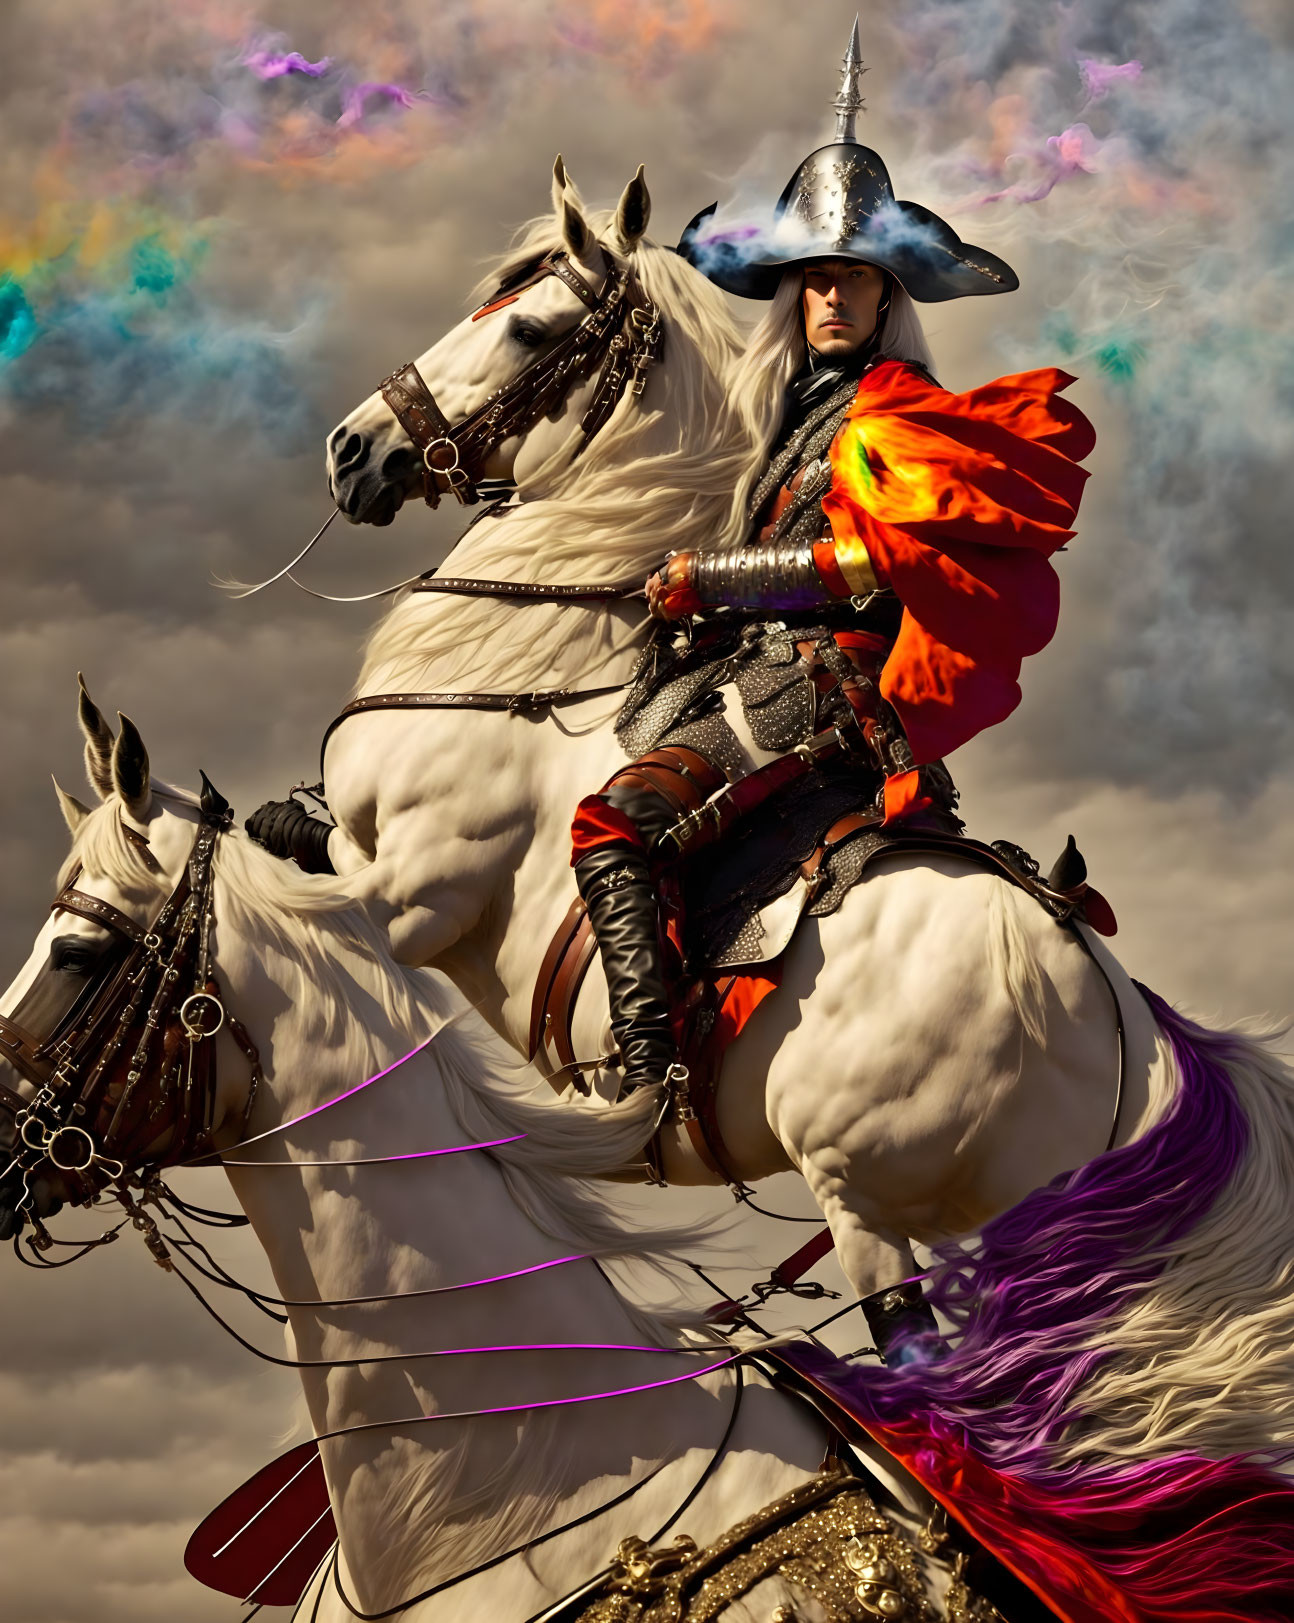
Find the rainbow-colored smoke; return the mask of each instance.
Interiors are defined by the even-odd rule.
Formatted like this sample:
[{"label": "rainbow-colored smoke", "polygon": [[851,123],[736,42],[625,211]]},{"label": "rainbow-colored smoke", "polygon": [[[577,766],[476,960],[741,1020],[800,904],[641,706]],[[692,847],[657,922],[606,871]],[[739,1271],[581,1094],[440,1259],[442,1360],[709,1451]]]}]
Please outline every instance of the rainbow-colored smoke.
[{"label": "rainbow-colored smoke", "polygon": [[546,0],[520,8],[494,0],[458,0],[428,8],[403,0],[367,7],[322,6],[308,16],[309,38],[274,32],[244,0],[189,0],[181,7],[138,0],[105,0],[90,40],[60,38],[64,80],[57,123],[27,177],[26,196],[0,217],[0,405],[48,407],[87,415],[105,431],[118,418],[175,407],[177,391],[202,405],[202,422],[242,421],[295,443],[301,363],[309,351],[306,328],[324,298],[318,286],[302,284],[270,313],[226,296],[211,248],[235,251],[241,221],[221,206],[235,186],[333,190],[438,156],[472,136],[510,81],[571,70],[595,56],[627,80],[662,78],[715,33],[716,0]]}]

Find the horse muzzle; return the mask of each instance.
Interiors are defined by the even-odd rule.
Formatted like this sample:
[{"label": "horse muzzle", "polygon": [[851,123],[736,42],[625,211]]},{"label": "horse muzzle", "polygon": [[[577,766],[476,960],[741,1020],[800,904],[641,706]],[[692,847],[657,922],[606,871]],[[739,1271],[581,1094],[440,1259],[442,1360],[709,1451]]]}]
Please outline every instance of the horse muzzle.
[{"label": "horse muzzle", "polygon": [[379,438],[388,438],[342,423],[328,440],[326,462],[330,494],[340,511],[353,524],[367,524],[381,527],[391,523],[407,496],[417,488],[422,467],[416,450],[406,444],[391,445],[383,452],[379,447]]}]

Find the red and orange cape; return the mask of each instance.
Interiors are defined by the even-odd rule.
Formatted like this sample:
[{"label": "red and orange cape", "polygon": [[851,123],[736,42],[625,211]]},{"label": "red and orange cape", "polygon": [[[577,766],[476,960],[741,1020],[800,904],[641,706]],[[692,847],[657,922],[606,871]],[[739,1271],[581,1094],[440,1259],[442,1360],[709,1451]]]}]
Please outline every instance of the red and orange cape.
[{"label": "red and orange cape", "polygon": [[[1046,369],[1008,376],[961,395],[948,392],[905,363],[889,360],[867,373],[831,450],[833,484],[823,503],[838,547],[862,543],[882,584],[891,585],[905,607],[900,632],[882,672],[881,694],[896,708],[918,766],[938,759],[1011,713],[1020,700],[1019,673],[1023,658],[1044,648],[1057,629],[1059,584],[1049,558],[1070,539],[1087,472],[1077,464],[1094,448],[1095,430],[1080,410],[1058,396],[1075,380],[1061,370]],[[892,777],[885,790],[890,820],[915,807],[918,790],[915,771]]]}]

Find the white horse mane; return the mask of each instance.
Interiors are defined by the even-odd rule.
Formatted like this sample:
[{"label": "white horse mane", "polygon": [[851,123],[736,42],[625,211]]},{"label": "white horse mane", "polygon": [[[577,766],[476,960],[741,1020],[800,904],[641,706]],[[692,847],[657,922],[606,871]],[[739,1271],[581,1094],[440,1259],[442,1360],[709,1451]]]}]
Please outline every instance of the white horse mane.
[{"label": "white horse mane", "polygon": [[[628,1259],[670,1275],[682,1248],[696,1245],[698,1228],[628,1226],[617,1219],[605,1185],[592,1182],[639,1159],[659,1102],[646,1090],[613,1107],[589,1111],[558,1103],[536,1071],[518,1059],[436,972],[402,966],[391,959],[388,936],[332,877],[311,876],[269,855],[243,834],[233,830],[219,841],[214,868],[218,919],[253,941],[278,974],[288,964],[302,1000],[328,1007],[315,1036],[361,1078],[382,1058],[371,1037],[347,1012],[357,979],[411,1046],[436,1029],[434,1049],[454,1115],[466,1134],[479,1140],[525,1134],[524,1142],[490,1152],[500,1164],[514,1200],[544,1231],[594,1257]],[[115,796],[84,819],[58,880],[62,886],[80,864],[135,897],[162,899],[170,883],[124,830]],[[697,1315],[643,1311],[643,1330],[671,1340],[676,1327],[700,1322]],[[196,797],[153,780],[153,795],[163,803],[192,809]]]},{"label": "white horse mane", "polygon": [[[663,314],[664,350],[642,402],[626,392],[602,429],[578,458],[579,427],[525,486],[519,515],[483,523],[463,537],[453,551],[454,574],[555,583],[638,584],[672,549],[737,544],[742,515],[734,497],[751,460],[751,441],[728,400],[727,380],[742,343],[722,294],[674,252],[644,237],[623,258]],[[483,599],[428,599],[405,596],[377,626],[368,644],[356,692],[458,686],[488,669],[507,673],[509,686],[584,685],[612,659],[641,642],[649,621],[627,628],[622,619],[589,607],[529,604],[524,609]],[[549,215],[530,221],[473,294],[484,298],[505,277],[562,244],[560,221]],[[594,210],[586,219],[602,243],[610,238],[614,216]]]},{"label": "white horse mane", "polygon": [[[320,1009],[318,1030],[310,1034],[360,1080],[384,1058],[371,1034],[347,1014],[358,996],[377,1004],[410,1047],[432,1029],[436,1040],[414,1064],[429,1064],[466,1139],[479,1142],[524,1135],[520,1142],[491,1150],[514,1204],[543,1232],[570,1252],[631,1269],[635,1294],[650,1276],[677,1301],[682,1253],[708,1241],[717,1223],[664,1228],[621,1221],[613,1204],[618,1185],[594,1181],[639,1159],[659,1102],[647,1091],[597,1113],[558,1103],[532,1068],[521,1063],[437,973],[400,966],[391,959],[386,935],[332,877],[310,876],[272,857],[239,832],[230,832],[218,843],[214,867],[217,946],[222,925],[248,941],[299,1005]],[[545,1526],[554,1502],[560,1415],[537,1410],[518,1419],[515,1444],[498,1471],[468,1494],[459,1490],[468,1444],[452,1459],[441,1458],[433,1478],[418,1468],[418,1443],[396,1437],[390,1446],[408,1452],[411,1470],[394,1473],[388,1510],[397,1525],[425,1529],[425,1560],[429,1564],[469,1566],[493,1552],[500,1537],[521,1543]],[[119,799],[114,795],[82,821],[59,879],[62,884],[81,866],[145,906],[159,902],[174,882],[124,830]],[[635,1334],[646,1344],[698,1346],[713,1340],[699,1312],[640,1306],[605,1269]],[[153,794],[165,806],[192,811],[196,797],[153,780]]]}]

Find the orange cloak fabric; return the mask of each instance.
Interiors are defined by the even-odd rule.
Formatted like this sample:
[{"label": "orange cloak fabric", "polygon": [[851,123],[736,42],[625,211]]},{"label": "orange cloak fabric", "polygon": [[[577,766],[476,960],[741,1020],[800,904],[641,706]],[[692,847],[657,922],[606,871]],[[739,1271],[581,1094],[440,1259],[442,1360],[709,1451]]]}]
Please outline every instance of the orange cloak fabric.
[{"label": "orange cloak fabric", "polygon": [[[1076,380],[1061,370],[1046,369],[1008,376],[958,396],[932,383],[905,363],[890,360],[867,373],[831,450],[834,483],[822,502],[839,549],[862,543],[880,582],[892,586],[904,606],[901,629],[881,676],[881,692],[898,713],[918,765],[934,761],[1010,714],[1019,702],[1022,658],[1043,648],[1055,633],[1060,585],[1048,558],[1070,538],[1087,472],[1076,464],[1094,448],[1095,432],[1083,413],[1058,395]],[[890,821],[915,805],[916,773],[904,773],[887,783],[886,806]]]}]

